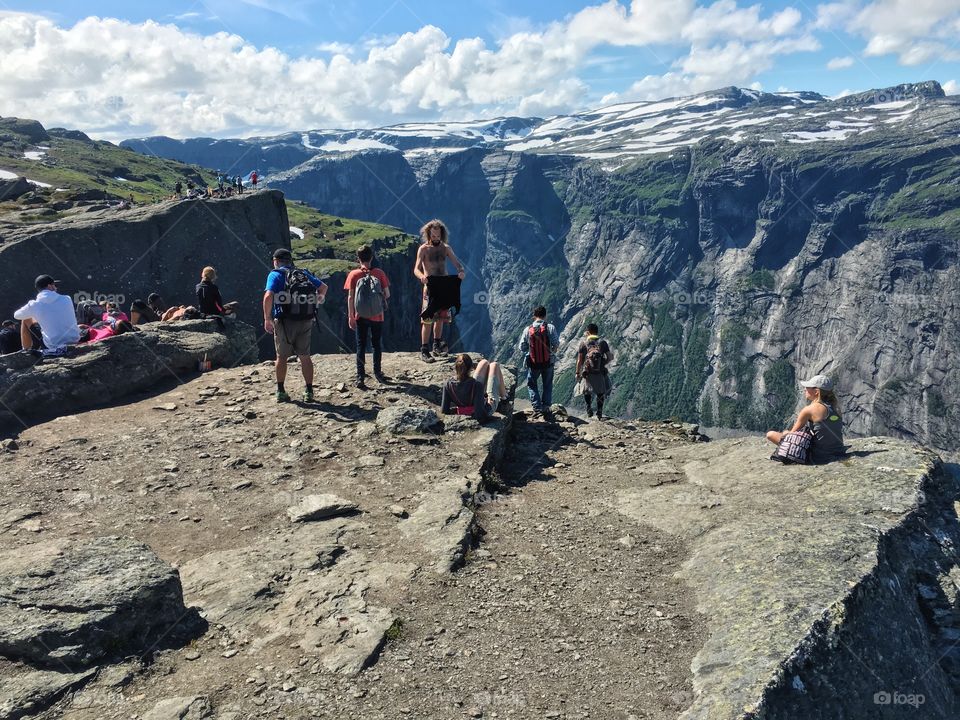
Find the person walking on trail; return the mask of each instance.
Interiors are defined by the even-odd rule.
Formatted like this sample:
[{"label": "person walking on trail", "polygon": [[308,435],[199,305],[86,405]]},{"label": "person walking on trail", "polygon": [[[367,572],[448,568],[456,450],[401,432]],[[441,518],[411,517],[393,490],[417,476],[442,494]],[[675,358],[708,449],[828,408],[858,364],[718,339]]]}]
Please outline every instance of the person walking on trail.
[{"label": "person walking on trail", "polygon": [[303,402],[313,402],[313,382],[314,370],[310,354],[312,331],[318,305],[324,302],[328,286],[307,270],[295,267],[290,249],[280,248],[273,253],[273,270],[268,274],[263,301],[263,325],[266,332],[274,335],[276,359],[277,402],[289,402],[291,398],[284,388],[288,358],[295,355],[299,360],[305,384]]},{"label": "person walking on trail", "polygon": [[70,297],[57,293],[57,283],[51,275],[39,275],[34,282],[38,293],[35,299],[15,311],[13,319],[21,321],[20,331],[22,348],[26,350],[33,348],[34,339],[30,329],[39,324],[43,344],[52,351],[79,342],[80,334],[73,303]]},{"label": "person walking on trail", "polygon": [[599,338],[599,327],[594,322],[587,325],[584,339],[579,346],[578,351],[575,374],[579,383],[578,390],[585,400],[588,418],[593,416],[593,397],[596,397],[597,407],[596,416],[598,420],[602,420],[604,403],[612,388],[607,367],[613,358],[613,354],[606,340]]},{"label": "person walking on trail", "polygon": [[174,188],[174,192],[176,199],[182,199],[183,195],[183,186],[182,182],[178,179],[175,184]]},{"label": "person walking on trail", "polygon": [[[519,349],[524,357],[524,362],[528,370],[527,382],[530,400],[534,414],[549,413],[552,401],[555,356],[559,348],[559,340],[555,327],[546,322],[547,312],[545,307],[541,305],[533,309],[533,323],[525,328],[520,340]],[[539,388],[539,383],[542,379],[542,394]]]},{"label": "person walking on trail", "polygon": [[[442,221],[435,219],[425,224],[420,231],[422,243],[418,249],[413,273],[423,285],[421,310],[425,312],[429,304],[428,285],[429,277],[446,276],[448,259],[457,269],[457,277],[462,281],[465,276],[465,268],[448,243],[448,230]],[[443,326],[450,321],[450,313],[448,309],[438,311],[430,318],[421,318],[421,360],[429,363],[434,361],[433,355],[443,356],[449,353],[448,345],[443,339]],[[432,356],[430,343],[431,329],[433,338]]]},{"label": "person walking on trail", "polygon": [[359,267],[351,271],[345,279],[344,288],[348,293],[347,302],[349,327],[355,331],[356,349],[356,388],[365,389],[365,356],[368,333],[371,337],[373,353],[373,374],[379,383],[384,384],[389,381],[382,371],[382,348],[381,343],[383,322],[390,295],[389,279],[382,269],[371,267],[374,257],[374,251],[368,246],[364,245],[357,250],[357,258]]}]

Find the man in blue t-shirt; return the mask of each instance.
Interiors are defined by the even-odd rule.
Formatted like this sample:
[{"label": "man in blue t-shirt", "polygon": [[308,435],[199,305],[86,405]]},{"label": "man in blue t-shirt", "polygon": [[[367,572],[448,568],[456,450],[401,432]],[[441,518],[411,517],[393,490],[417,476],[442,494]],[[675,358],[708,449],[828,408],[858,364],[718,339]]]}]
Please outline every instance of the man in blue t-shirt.
[{"label": "man in blue t-shirt", "polygon": [[[290,397],[284,387],[288,358],[293,355],[298,357],[306,386],[303,397],[304,402],[313,402],[313,382],[314,370],[310,354],[312,330],[316,313],[316,305],[324,303],[328,286],[311,273],[303,269],[294,268],[291,251],[282,247],[273,253],[273,270],[268,274],[263,301],[264,330],[274,336],[276,352],[276,372],[277,388],[276,397],[278,402],[290,402]],[[310,291],[306,293],[297,287],[287,288],[288,275],[293,283],[302,280]]]}]

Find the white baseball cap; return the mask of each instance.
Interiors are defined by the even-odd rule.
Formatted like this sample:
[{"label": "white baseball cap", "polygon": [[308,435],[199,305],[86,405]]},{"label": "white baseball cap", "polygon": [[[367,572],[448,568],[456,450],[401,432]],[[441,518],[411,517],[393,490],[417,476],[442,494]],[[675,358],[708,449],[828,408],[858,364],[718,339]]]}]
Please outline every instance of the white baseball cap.
[{"label": "white baseball cap", "polygon": [[827,376],[822,374],[814,375],[811,379],[804,381],[800,381],[800,385],[805,388],[816,388],[828,391],[832,391],[833,385],[832,380]]}]

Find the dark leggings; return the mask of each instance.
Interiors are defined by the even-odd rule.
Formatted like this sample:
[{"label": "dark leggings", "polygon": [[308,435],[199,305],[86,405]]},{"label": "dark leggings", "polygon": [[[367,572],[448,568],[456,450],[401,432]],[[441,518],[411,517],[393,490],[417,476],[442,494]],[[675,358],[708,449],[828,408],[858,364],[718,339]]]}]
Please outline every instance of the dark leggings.
[{"label": "dark leggings", "polygon": [[[605,395],[597,395],[597,410],[598,414],[602,414],[605,399]],[[585,400],[587,407],[591,407],[593,397],[593,393],[584,393],[583,396]]]}]

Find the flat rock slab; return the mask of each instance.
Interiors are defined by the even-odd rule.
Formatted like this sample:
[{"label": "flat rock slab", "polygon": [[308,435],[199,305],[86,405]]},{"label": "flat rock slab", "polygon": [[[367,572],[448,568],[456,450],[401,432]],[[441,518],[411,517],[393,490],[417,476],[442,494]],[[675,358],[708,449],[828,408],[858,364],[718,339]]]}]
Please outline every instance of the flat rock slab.
[{"label": "flat rock slab", "polygon": [[51,671],[34,671],[0,679],[0,720],[15,720],[41,711],[57,700],[63,694],[82,685],[94,675],[97,670],[91,669],[80,673],[67,673]]},{"label": "flat rock slab", "polygon": [[377,415],[376,422],[377,428],[383,432],[396,435],[415,434],[437,434],[443,427],[439,417],[432,409],[399,405],[381,409]]},{"label": "flat rock slab", "polygon": [[178,573],[154,554],[147,546],[129,539],[114,537],[102,537],[86,541],[64,540],[30,546],[29,553],[19,549],[0,553],[0,654],[14,660],[22,660],[46,667],[85,667],[118,653],[144,651],[156,634],[164,634],[187,616]]},{"label": "flat rock slab", "polygon": [[154,708],[143,715],[143,720],[203,720],[210,717],[213,712],[209,700],[204,696],[188,696],[169,698],[158,702]]},{"label": "flat rock slab", "polygon": [[[797,658],[807,657],[822,635],[846,621],[844,609],[850,598],[880,568],[882,540],[917,515],[943,476],[936,455],[908,443],[880,437],[854,441],[850,458],[821,466],[784,466],[769,460],[770,446],[758,437],[702,443],[675,449],[667,459],[637,469],[638,488],[619,494],[621,512],[686,540],[693,551],[681,574],[696,592],[698,608],[708,620],[711,634],[692,665],[696,698],[682,720],[721,720],[759,717],[767,687],[784,683],[799,696],[806,683],[786,668]],[[871,718],[869,706],[864,714],[842,716]],[[793,717],[815,718],[822,715],[800,714]]]},{"label": "flat rock slab", "polygon": [[317,494],[304,497],[294,506],[287,508],[287,514],[292,522],[305,522],[322,520],[342,515],[355,513],[359,506],[354,502],[344,499],[332,494]]}]

